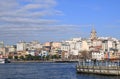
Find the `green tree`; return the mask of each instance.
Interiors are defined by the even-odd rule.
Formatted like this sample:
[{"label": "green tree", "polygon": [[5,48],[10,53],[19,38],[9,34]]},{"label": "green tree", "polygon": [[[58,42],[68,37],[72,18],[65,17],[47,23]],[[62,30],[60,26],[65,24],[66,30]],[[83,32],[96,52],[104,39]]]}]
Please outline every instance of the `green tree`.
[{"label": "green tree", "polygon": [[17,60],[18,60],[18,56],[14,56],[14,59]]},{"label": "green tree", "polygon": [[46,56],[42,56],[42,60],[45,60]]},{"label": "green tree", "polygon": [[33,60],[33,56],[29,54],[30,55],[26,55],[25,58],[27,60]]},{"label": "green tree", "polygon": [[47,55],[46,58],[46,60],[50,60],[50,55]]},{"label": "green tree", "polygon": [[18,57],[22,60],[26,59],[23,57],[25,56],[23,56]]},{"label": "green tree", "polygon": [[13,56],[8,56],[8,59],[13,59]]},{"label": "green tree", "polygon": [[53,59],[59,59],[60,57],[60,56],[56,54],[57,55],[53,55],[52,58]]},{"label": "green tree", "polygon": [[40,56],[33,56],[33,60],[40,60]]}]

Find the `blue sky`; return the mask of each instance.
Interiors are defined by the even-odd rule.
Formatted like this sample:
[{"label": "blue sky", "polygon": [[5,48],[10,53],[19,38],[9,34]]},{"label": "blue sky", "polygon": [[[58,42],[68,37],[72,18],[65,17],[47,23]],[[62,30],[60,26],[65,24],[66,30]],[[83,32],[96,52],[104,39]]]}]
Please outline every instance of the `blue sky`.
[{"label": "blue sky", "polygon": [[120,4],[119,6],[120,1],[118,0],[1,0],[0,3],[0,40],[5,42],[7,44],[14,44],[20,40],[28,41],[37,40],[43,43],[43,42],[50,41],[59,41],[69,39],[75,37],[84,37],[88,38],[90,34],[91,30],[94,24],[94,28],[96,29],[98,37],[99,36],[107,36],[114,37],[119,39],[120,37],[120,30],[119,32],[120,26]]}]

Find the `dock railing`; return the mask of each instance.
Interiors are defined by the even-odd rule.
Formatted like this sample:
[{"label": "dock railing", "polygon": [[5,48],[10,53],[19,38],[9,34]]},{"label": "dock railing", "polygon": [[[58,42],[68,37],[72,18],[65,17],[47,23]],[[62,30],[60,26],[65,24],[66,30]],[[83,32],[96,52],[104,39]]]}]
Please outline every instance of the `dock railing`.
[{"label": "dock railing", "polygon": [[103,61],[94,61],[96,62],[92,61],[87,62],[85,61],[79,61],[77,65],[77,72],[80,73],[91,73],[105,75],[120,75],[120,69],[119,62]]}]

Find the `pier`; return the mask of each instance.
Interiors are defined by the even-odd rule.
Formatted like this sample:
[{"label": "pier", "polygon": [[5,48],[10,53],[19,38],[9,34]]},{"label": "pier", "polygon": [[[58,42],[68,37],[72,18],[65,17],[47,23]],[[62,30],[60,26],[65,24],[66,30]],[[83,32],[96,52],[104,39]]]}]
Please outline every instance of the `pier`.
[{"label": "pier", "polygon": [[95,63],[91,62],[93,63],[89,62],[79,62],[77,65],[76,70],[77,68],[77,73],[84,73],[95,74],[104,75],[108,75],[112,76],[112,75],[116,76],[119,75],[120,77],[120,69],[119,62],[99,62]]}]

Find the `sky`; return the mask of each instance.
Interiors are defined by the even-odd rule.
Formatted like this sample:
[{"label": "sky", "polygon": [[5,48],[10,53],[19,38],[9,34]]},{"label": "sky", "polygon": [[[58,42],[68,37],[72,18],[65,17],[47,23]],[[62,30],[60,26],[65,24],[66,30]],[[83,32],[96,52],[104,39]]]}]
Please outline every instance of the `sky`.
[{"label": "sky", "polygon": [[120,4],[119,6],[120,0],[0,0],[0,41],[4,41],[7,44],[16,44],[18,41],[23,40],[27,42],[34,40],[37,40],[42,43],[52,41],[59,41],[66,40],[71,38],[78,37],[89,38],[92,28],[94,28],[97,32],[97,36],[100,37],[114,37],[119,39],[120,37]]}]

